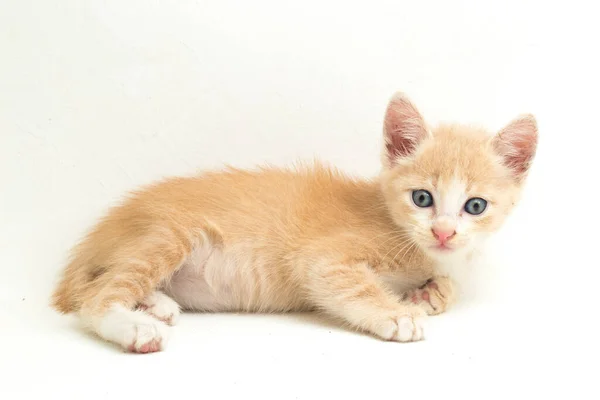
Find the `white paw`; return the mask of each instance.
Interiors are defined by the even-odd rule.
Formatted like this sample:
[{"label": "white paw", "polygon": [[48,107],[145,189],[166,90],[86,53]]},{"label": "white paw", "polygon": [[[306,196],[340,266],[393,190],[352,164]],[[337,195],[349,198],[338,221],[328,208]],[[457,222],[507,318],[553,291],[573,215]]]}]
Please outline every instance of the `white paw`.
[{"label": "white paw", "polygon": [[391,340],[401,342],[419,341],[424,339],[424,329],[423,331],[424,314],[422,310],[414,308],[410,308],[397,314],[386,320],[377,333],[378,335],[387,340]]},{"label": "white paw", "polygon": [[142,301],[138,307],[138,309],[142,310],[171,326],[176,324],[178,322],[180,314],[180,307],[175,301],[160,291],[155,291]]},{"label": "white paw", "polygon": [[402,316],[396,320],[397,327],[397,331],[394,339],[401,342],[418,341],[424,338],[422,317],[406,316]]},{"label": "white paw", "polygon": [[166,324],[147,314],[141,311],[135,311],[129,310],[119,305],[115,305],[102,317],[92,319],[92,325],[100,337],[120,345],[125,349],[132,352],[143,353],[149,353],[163,350],[166,346],[169,336],[169,328]]}]

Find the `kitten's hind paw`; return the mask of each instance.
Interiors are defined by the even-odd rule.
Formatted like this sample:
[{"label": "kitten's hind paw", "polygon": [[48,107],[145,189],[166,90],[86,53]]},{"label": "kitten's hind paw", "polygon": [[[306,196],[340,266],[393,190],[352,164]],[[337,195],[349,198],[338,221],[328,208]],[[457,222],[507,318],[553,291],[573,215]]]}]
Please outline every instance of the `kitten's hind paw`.
[{"label": "kitten's hind paw", "polygon": [[172,326],[177,323],[180,315],[180,307],[175,301],[160,291],[155,291],[140,303],[137,308],[144,311],[149,314],[167,324]]},{"label": "kitten's hind paw", "polygon": [[98,317],[90,316],[84,316],[84,323],[89,326],[102,338],[106,340],[120,345],[123,349],[137,353],[150,353],[164,350],[169,338],[169,328],[165,323],[146,313],[141,311],[135,311],[127,309],[115,303],[104,315]]}]

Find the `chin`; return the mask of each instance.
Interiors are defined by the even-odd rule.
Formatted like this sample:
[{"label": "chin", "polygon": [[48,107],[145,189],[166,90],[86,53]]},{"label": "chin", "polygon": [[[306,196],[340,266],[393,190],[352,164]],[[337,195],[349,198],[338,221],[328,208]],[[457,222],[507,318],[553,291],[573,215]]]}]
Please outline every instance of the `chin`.
[{"label": "chin", "polygon": [[470,252],[471,247],[467,245],[461,245],[449,244],[445,246],[441,246],[436,243],[427,243],[421,247],[428,256],[433,259],[440,262],[452,260],[459,258],[463,258],[467,256]]}]

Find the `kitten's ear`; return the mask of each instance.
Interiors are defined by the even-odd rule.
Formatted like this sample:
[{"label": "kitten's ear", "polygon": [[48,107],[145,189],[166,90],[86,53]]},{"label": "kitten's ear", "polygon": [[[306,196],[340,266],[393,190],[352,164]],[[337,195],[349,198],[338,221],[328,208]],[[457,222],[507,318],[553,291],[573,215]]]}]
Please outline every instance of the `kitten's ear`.
[{"label": "kitten's ear", "polygon": [[532,114],[525,114],[515,119],[499,132],[493,139],[493,145],[495,150],[502,158],[505,165],[510,168],[518,182],[525,178],[528,172],[536,153],[538,140],[538,131],[536,119]]},{"label": "kitten's ear", "polygon": [[405,94],[398,92],[391,99],[387,108],[384,121],[384,146],[382,160],[386,167],[391,167],[395,163],[401,159],[412,155],[421,141],[429,135],[426,125],[422,116]]}]

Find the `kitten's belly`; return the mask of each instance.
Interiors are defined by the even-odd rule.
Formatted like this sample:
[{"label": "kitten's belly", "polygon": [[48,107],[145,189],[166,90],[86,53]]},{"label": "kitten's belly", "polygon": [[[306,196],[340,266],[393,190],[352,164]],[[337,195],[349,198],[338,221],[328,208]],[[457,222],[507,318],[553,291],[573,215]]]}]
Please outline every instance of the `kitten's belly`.
[{"label": "kitten's belly", "polygon": [[272,265],[262,262],[260,258],[253,255],[251,248],[241,245],[224,251],[208,249],[195,250],[193,254],[163,287],[164,292],[174,299],[183,309],[212,312],[239,311],[269,312],[280,311],[299,311],[307,309],[304,301],[299,295],[299,291],[289,284],[285,284],[274,270]]},{"label": "kitten's belly", "polygon": [[180,270],[175,273],[168,284],[164,288],[165,293],[175,300],[183,309],[205,311],[226,311],[231,300],[224,296],[218,297],[206,281],[203,274],[191,265],[185,264]]}]

